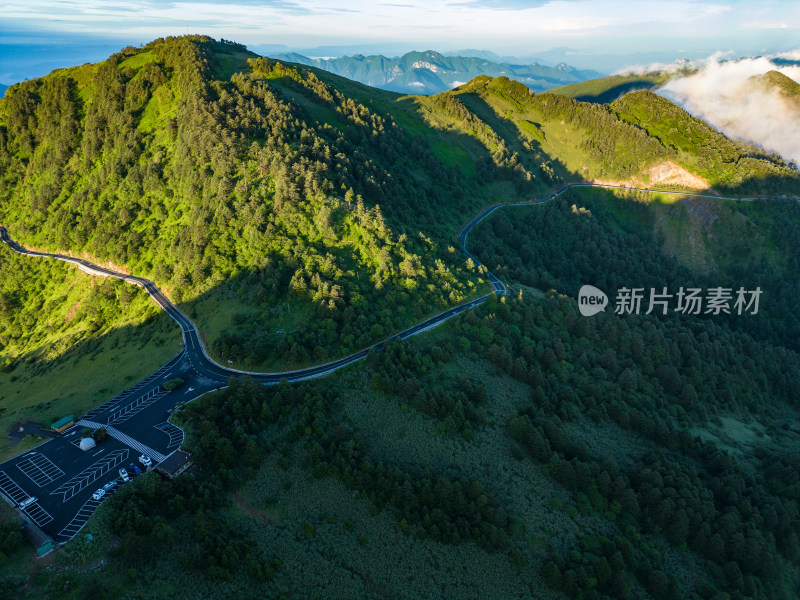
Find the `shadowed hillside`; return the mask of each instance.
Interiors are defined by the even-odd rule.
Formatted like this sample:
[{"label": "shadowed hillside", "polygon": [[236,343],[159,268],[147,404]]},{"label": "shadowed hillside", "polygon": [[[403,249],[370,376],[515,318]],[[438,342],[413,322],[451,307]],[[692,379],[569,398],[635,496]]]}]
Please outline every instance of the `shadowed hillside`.
[{"label": "shadowed hillside", "polygon": [[631,91],[640,90],[650,90],[663,83],[672,76],[668,74],[644,74],[642,75],[614,75],[566,85],[548,90],[552,93],[566,96],[580,101],[600,103],[610,103]]}]

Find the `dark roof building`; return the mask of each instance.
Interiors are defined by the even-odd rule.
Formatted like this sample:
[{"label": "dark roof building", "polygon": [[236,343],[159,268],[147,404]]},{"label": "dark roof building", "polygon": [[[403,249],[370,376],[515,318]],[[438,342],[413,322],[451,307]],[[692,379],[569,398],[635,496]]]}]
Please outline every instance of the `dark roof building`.
[{"label": "dark roof building", "polygon": [[178,450],[169,455],[165,460],[161,462],[155,467],[155,471],[168,478],[171,479],[181,474],[191,466],[191,454],[179,448]]},{"label": "dark roof building", "polygon": [[70,427],[74,424],[74,415],[69,415],[51,424],[51,429],[59,433],[65,430]]}]

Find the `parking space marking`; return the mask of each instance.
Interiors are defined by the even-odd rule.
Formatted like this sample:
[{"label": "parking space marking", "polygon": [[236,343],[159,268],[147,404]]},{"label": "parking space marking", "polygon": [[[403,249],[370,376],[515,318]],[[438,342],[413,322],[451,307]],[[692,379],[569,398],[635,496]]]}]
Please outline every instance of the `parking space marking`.
[{"label": "parking space marking", "polygon": [[178,447],[183,443],[184,433],[182,429],[168,422],[164,422],[153,426],[157,429],[168,435],[169,439],[167,447],[167,453]]},{"label": "parking space marking", "polygon": [[98,461],[50,493],[53,495],[62,495],[64,503],[90,485],[118,465],[127,460],[130,453],[128,449],[120,449],[112,452],[104,458]]},{"label": "parking space marking", "polygon": [[83,527],[102,501],[90,497],[72,519],[59,533],[57,537],[62,541],[67,541],[76,535]]},{"label": "parking space marking", "polygon": [[89,420],[116,404],[120,404],[141,389],[154,381],[176,365],[182,353],[181,352],[151,375],[121,393],[113,398],[98,406],[82,416],[82,419]]},{"label": "parking space marking", "polygon": [[24,509],[23,511],[37,526],[42,527],[53,521],[53,517],[37,503],[33,503]]},{"label": "parking space marking", "polygon": [[170,392],[162,390],[160,387],[150,391],[146,394],[127,405],[113,412],[108,419],[108,425],[114,425],[119,424],[129,419],[143,410]]},{"label": "parking space marking", "polygon": [[106,493],[100,500],[96,500],[91,496],[78,511],[71,521],[61,530],[57,536],[62,543],[67,541],[76,535],[83,527],[95,511],[102,501],[111,496],[119,489],[119,484]]},{"label": "parking space marking", "polygon": [[38,486],[42,487],[50,483],[63,476],[65,473],[44,455],[35,452],[29,454],[26,458],[18,463],[17,467]]},{"label": "parking space marking", "polygon": [[8,474],[3,471],[0,471],[0,490],[13,502],[17,505],[30,497],[28,493],[23,490]]}]

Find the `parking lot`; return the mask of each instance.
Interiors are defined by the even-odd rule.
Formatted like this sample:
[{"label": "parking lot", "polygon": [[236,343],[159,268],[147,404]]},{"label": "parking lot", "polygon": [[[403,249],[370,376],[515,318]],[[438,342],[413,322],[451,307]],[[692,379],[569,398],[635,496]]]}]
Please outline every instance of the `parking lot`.
[{"label": "parking lot", "polygon": [[152,388],[153,384],[172,376],[171,371],[180,365],[182,356],[178,355],[145,379],[141,380],[131,387],[85,414],[82,418],[88,420],[95,420],[96,416],[120,406],[127,402],[140,391]]},{"label": "parking lot", "polygon": [[[86,452],[79,447],[83,425],[78,424],[54,438],[21,455],[0,464],[0,496],[23,512],[29,520],[60,543],[66,542],[81,530],[99,505],[125,484],[118,471],[122,466],[135,478],[129,465],[134,464],[144,470],[138,459],[143,452],[158,463],[179,447],[183,440],[183,430],[166,421],[177,402],[186,402],[210,390],[220,388],[220,382],[201,378],[186,359],[173,359],[159,371],[81,417],[78,423],[90,423],[92,428],[104,426],[110,434]],[[176,377],[182,377],[187,383],[171,393],[163,389],[162,382]],[[100,500],[93,499],[91,494],[111,481],[118,483]],[[27,502],[22,509],[18,505]]]},{"label": "parking lot", "polygon": [[37,503],[35,503],[30,505],[23,510],[40,529],[44,527],[53,521],[53,517],[43,508]]},{"label": "parking lot", "polygon": [[15,504],[21,503],[31,496],[26,492],[4,471],[0,471],[0,490]]},{"label": "parking lot", "polygon": [[96,500],[90,497],[80,508],[72,519],[56,536],[56,540],[58,543],[67,541],[80,531],[103,500]]}]

